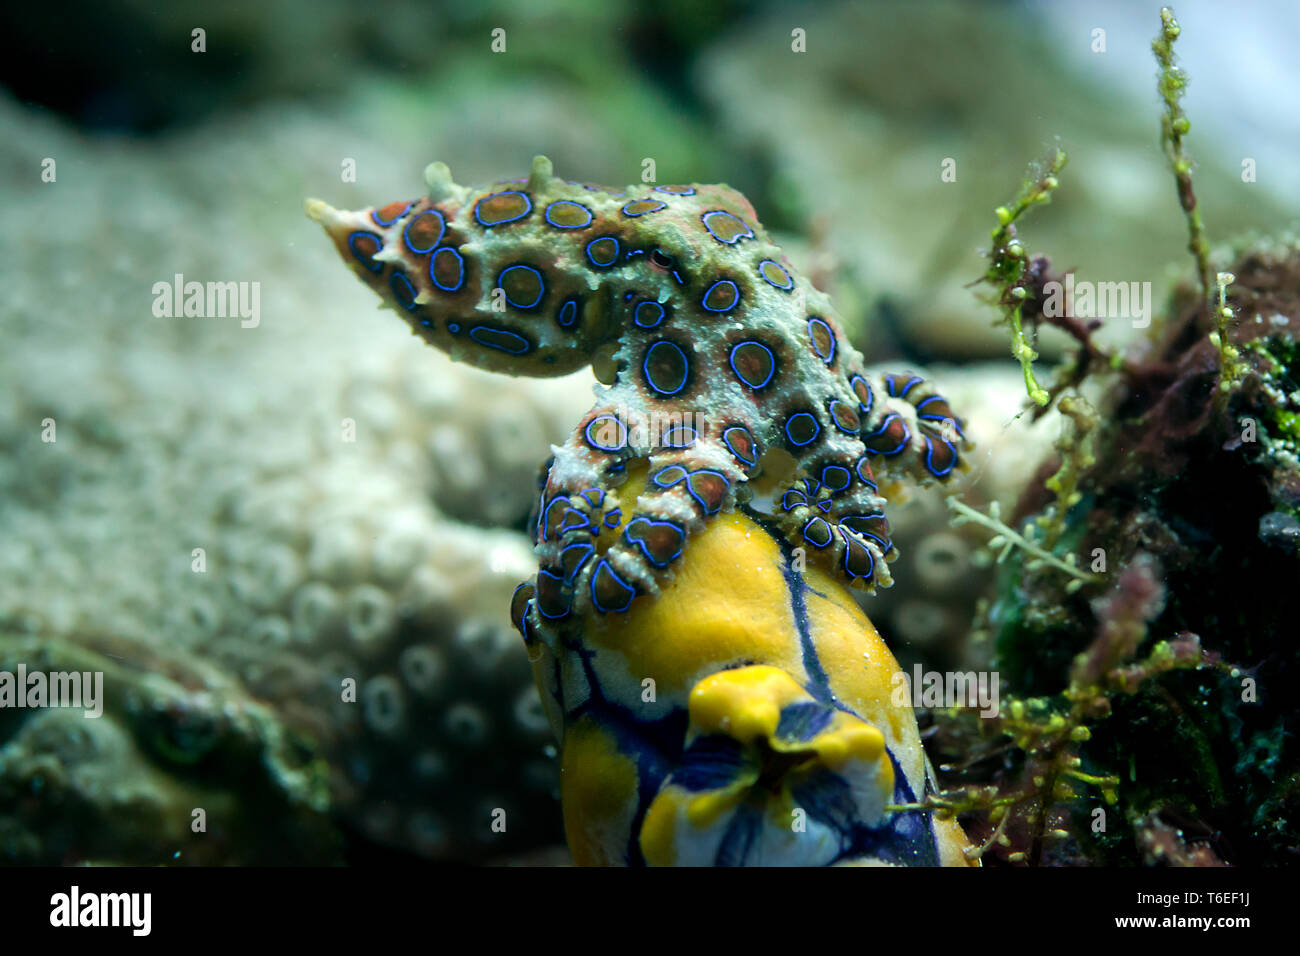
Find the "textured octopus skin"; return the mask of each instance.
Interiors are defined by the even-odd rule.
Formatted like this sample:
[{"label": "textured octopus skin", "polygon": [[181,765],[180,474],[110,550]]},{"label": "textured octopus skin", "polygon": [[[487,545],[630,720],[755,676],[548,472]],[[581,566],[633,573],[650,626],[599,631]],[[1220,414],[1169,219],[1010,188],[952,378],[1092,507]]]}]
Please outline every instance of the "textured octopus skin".
[{"label": "textured octopus skin", "polygon": [[[531,646],[535,679],[561,748],[561,795],[567,840],[576,862],[585,865],[790,865],[979,866],[960,824],[913,807],[936,789],[898,664],[842,581],[818,567],[795,571],[792,548],[770,521],[741,505],[703,528],[654,602],[637,602],[623,615],[602,615],[591,609],[582,614],[582,639]],[[511,613],[520,629],[533,586],[524,583],[516,593]],[[627,484],[635,491],[647,482],[645,464],[636,464]],[[621,528],[601,529],[599,546],[618,539]]]},{"label": "textured octopus skin", "polygon": [[[319,200],[307,200],[307,212],[329,233],[342,257],[421,338],[460,361],[515,375],[558,376],[592,364],[598,399],[563,447],[556,448],[541,485],[535,535],[540,562],[534,597],[526,611],[528,639],[541,638],[554,648],[578,615],[624,613],[640,594],[657,595],[692,536],[712,518],[749,499],[762,471],[779,471],[781,450],[795,463],[784,487],[758,486],[772,501],[775,525],[787,541],[855,587],[889,586],[893,549],[882,492],[947,478],[960,464],[961,426],[944,399],[922,377],[869,373],[844,334],[829,299],[797,274],[760,226],[749,201],[726,185],[643,185],[614,190],[558,179],[546,157],[536,157],[529,177],[478,189],[456,185],[443,163],[427,167],[425,198],[355,211],[339,211]],[[636,499],[618,493],[630,461],[649,462],[649,481]],[[611,526],[623,529],[620,538],[598,552],[595,538]]]}]

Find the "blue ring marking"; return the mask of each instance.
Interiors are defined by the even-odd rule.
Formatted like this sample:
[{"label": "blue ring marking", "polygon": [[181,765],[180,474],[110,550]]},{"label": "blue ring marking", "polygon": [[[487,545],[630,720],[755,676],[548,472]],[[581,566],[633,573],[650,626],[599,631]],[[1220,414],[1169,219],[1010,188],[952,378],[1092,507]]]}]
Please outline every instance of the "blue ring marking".
[{"label": "blue ring marking", "polygon": [[[701,220],[709,234],[718,241],[730,245],[734,245],[747,238],[753,238],[754,234],[751,228],[740,218],[724,210],[711,210],[701,215]],[[723,239],[717,235],[709,221],[711,217],[721,216],[739,223],[744,228],[744,232],[737,233],[732,239]]]},{"label": "blue ring marking", "polygon": [[[797,447],[803,447],[812,443],[819,436],[821,427],[815,416],[808,412],[796,412],[787,419],[784,426],[784,430],[787,440]],[[806,417],[812,421],[813,427],[813,433],[807,440],[800,442],[795,440],[790,433],[790,427],[793,422],[800,417]]]},{"label": "blue ring marking", "polygon": [[803,482],[806,492],[810,498],[815,495],[817,491],[821,488],[820,482],[812,478],[804,478]]},{"label": "blue ring marking", "polygon": [[563,328],[570,328],[577,322],[578,316],[578,300],[575,298],[571,298],[564,301],[557,313],[556,320],[559,325]]},{"label": "blue ring marking", "polygon": [[870,469],[869,459],[869,455],[864,455],[858,461],[855,466],[855,471],[860,481],[864,484],[871,488],[872,492],[878,492],[878,487],[873,478],[867,476],[873,474]]},{"label": "blue ring marking", "polygon": [[449,332],[453,334],[459,334],[461,327],[458,323],[454,323],[449,323],[447,327]]},{"label": "blue ring marking", "polygon": [[850,385],[856,395],[858,395],[856,384],[860,381],[867,396],[867,400],[864,404],[859,397],[859,404],[862,415],[868,415],[874,405],[874,393],[865,377],[861,375],[852,375],[849,380]]},{"label": "blue ring marking", "polygon": [[[587,425],[584,431],[585,438],[589,445],[597,450],[607,452],[615,452],[621,450],[627,443],[627,426],[615,416],[610,414],[604,414],[595,417]],[[618,426],[618,438],[616,444],[610,445],[602,445],[592,436],[592,431],[598,424],[607,421],[613,421]]]},{"label": "blue ring marking", "polygon": [[[561,611],[555,614],[548,613],[536,596],[533,600],[536,604],[537,609],[543,617],[552,620],[557,620],[567,616],[571,611],[571,607],[566,607]],[[559,575],[545,569],[538,569],[538,575],[539,579],[543,576],[554,581],[563,589],[564,585],[564,579]],[[541,590],[541,586],[539,581],[538,593],[540,596]],[[571,606],[571,594],[568,599]]]},{"label": "blue ring marking", "polygon": [[[661,201],[655,200],[631,200],[620,209],[622,214],[631,218],[638,217],[667,208],[667,204]],[[629,212],[629,207],[639,203],[654,203],[653,208],[645,209],[639,212]]]},{"label": "blue ring marking", "polygon": [[[666,317],[666,310],[661,303],[651,300],[643,300],[634,307],[633,320],[636,325],[642,328],[648,329],[657,327]],[[642,310],[648,307],[653,316],[648,320],[643,320]],[[657,310],[657,314],[653,314],[653,310]]]},{"label": "blue ring marking", "polygon": [[[776,370],[776,358],[770,347],[763,343],[755,340],[746,340],[733,347],[728,357],[730,367],[739,380],[751,388],[757,390],[764,388],[771,382]],[[753,345],[763,349],[768,354],[770,361],[770,367],[767,377],[757,384],[751,382],[742,375],[736,366],[734,359],[736,351],[740,348],[748,345]]]},{"label": "blue ring marking", "polygon": [[[936,395],[931,395],[922,400],[914,405],[919,413],[929,403],[936,401],[947,404],[946,400],[942,396]],[[940,420],[945,416],[934,415],[932,414],[929,416]]]},{"label": "blue ring marking", "polygon": [[[815,353],[828,365],[832,363],[835,355],[836,347],[835,335],[829,324],[819,317],[809,317],[808,322],[808,328],[810,337]],[[828,353],[823,352],[819,346],[817,337],[811,333],[815,324],[825,330],[830,344]]]},{"label": "blue ring marking", "polygon": [[936,401],[946,405],[948,400],[938,395],[931,395],[915,405],[920,420],[936,422],[940,424],[951,421],[959,437],[965,437],[962,422],[953,415],[943,415],[932,413],[926,413],[922,411],[927,404]]},{"label": "blue ring marking", "polygon": [[886,518],[882,512],[871,512],[866,514],[856,515],[849,515],[841,518],[839,523],[863,537],[875,541],[883,553],[887,553],[892,547],[892,543],[874,532],[857,528],[851,522],[872,520]]},{"label": "blue ring marking", "polygon": [[549,540],[558,529],[551,529],[551,510],[558,504],[564,503],[568,507],[568,501],[566,497],[562,495],[557,495],[544,505],[541,511],[539,523],[539,529],[541,536],[541,540]]},{"label": "blue ring marking", "polygon": [[477,343],[486,347],[516,355],[526,354],[532,347],[532,343],[523,336],[508,330],[498,329],[488,326],[475,326],[469,330],[470,337]]},{"label": "blue ring marking", "polygon": [[[626,581],[621,578],[607,559],[601,559],[591,576],[589,588],[593,605],[599,613],[620,613],[626,611],[636,595],[635,589]],[[606,573],[627,593],[627,601],[620,607],[613,607],[607,608],[602,606],[597,595],[596,584],[602,572]]]},{"label": "blue ring marking", "polygon": [[[668,520],[656,520],[641,516],[637,516],[625,527],[623,535],[626,542],[638,548],[647,561],[656,568],[667,568],[683,554],[686,531],[678,523]],[[675,553],[663,562],[657,561],[650,553],[643,540],[631,538],[632,529],[641,523],[647,524],[652,528],[659,525],[666,525],[672,527],[679,535],[679,544]]]},{"label": "blue ring marking", "polygon": [[852,479],[849,469],[841,465],[832,464],[823,467],[821,478],[822,484],[833,493],[842,492],[850,486]]},{"label": "blue ring marking", "polygon": [[[588,242],[585,249],[588,260],[595,266],[599,268],[608,268],[616,264],[621,250],[621,245],[618,239],[612,236],[602,236]],[[603,255],[598,259],[593,249],[596,245],[605,243],[612,244],[613,250],[608,256]]]},{"label": "blue ring marking", "polygon": [[540,270],[530,265],[522,264],[517,264],[505,268],[498,276],[497,287],[505,293],[504,282],[507,274],[517,269],[522,269],[532,272],[537,278],[539,285],[538,297],[532,303],[517,303],[510,299],[508,293],[504,296],[508,304],[519,309],[532,309],[537,307],[545,296],[546,289],[545,282],[545,277]]},{"label": "blue ring marking", "polygon": [[905,398],[907,394],[912,388],[924,381],[920,376],[914,376],[907,381],[899,391],[896,381],[897,377],[892,374],[885,377],[886,388],[891,397]]},{"label": "blue ring marking", "polygon": [[781,506],[783,511],[790,511],[800,505],[805,505],[808,503],[805,494],[797,490],[791,489],[783,493]]},{"label": "blue ring marking", "polygon": [[[759,262],[757,269],[759,276],[770,285],[782,291],[788,291],[794,288],[794,281],[787,270],[774,260],[764,259]],[[763,268],[766,265],[771,265],[781,272],[786,278],[786,284],[783,285],[773,281],[769,278]]]},{"label": "blue ring marking", "polygon": [[[680,423],[669,428],[662,438],[663,447],[678,449],[685,449],[694,444],[698,437],[697,430],[692,426]],[[680,431],[682,437],[676,437]]]},{"label": "blue ring marking", "polygon": [[[682,465],[668,465],[651,475],[651,479],[658,487],[666,489],[672,487],[688,477],[688,473]],[[674,476],[670,478],[668,472],[673,472]]]},{"label": "blue ring marking", "polygon": [[[520,220],[530,214],[533,208],[531,200],[526,193],[519,191],[504,191],[487,195],[476,201],[474,208],[474,216],[479,225],[488,228]],[[509,195],[518,195],[524,199],[526,208],[518,215],[508,219],[499,220],[491,223],[484,222],[479,213],[479,208],[482,203],[494,198]]]},{"label": "blue ring marking", "polygon": [[590,557],[595,551],[594,545],[584,542],[576,542],[563,548],[560,553],[561,567],[565,564],[565,554],[575,549],[585,552],[584,556],[576,561],[573,568],[565,575],[564,584],[572,585]]},{"label": "blue ring marking", "polygon": [[606,494],[603,489],[595,488],[588,488],[581,491],[580,494],[592,507],[599,507],[602,503]]},{"label": "blue ring marking", "polygon": [[534,599],[529,599],[526,603],[521,618],[519,631],[526,644],[531,646],[537,635],[530,633],[532,626],[530,618],[530,609],[536,607]]},{"label": "blue ring marking", "polygon": [[[701,300],[701,305],[707,312],[720,313],[730,312],[738,306],[740,301],[740,292],[734,281],[727,279],[715,281],[706,291]],[[714,290],[721,286],[731,286],[732,299],[729,305],[721,308],[710,307],[707,302]]]},{"label": "blue ring marking", "polygon": [[954,416],[947,416],[931,413],[926,414],[921,414],[917,416],[919,420],[929,423],[934,423],[941,427],[947,423],[951,422],[955,430],[960,437],[965,437],[963,427],[961,421]]},{"label": "blue ring marking", "polygon": [[893,548],[892,543],[872,533],[863,533],[862,536],[876,543],[884,553]]},{"label": "blue ring marking", "polygon": [[[911,437],[910,430],[903,421],[903,435],[898,445],[889,451],[874,451],[868,448],[870,454],[881,454],[888,457],[899,454],[907,447]],[[867,442],[874,438],[882,436],[894,420],[901,418],[897,413],[891,413],[882,422],[878,429],[870,434],[861,436],[863,442]]]},{"label": "blue ring marking", "polygon": [[[834,535],[827,521],[820,517],[812,517],[805,525],[802,530],[803,539],[818,549],[823,549],[831,544]],[[821,544],[811,535],[814,529],[822,540]]]},{"label": "blue ring marking", "polygon": [[828,404],[828,411],[831,417],[833,423],[837,429],[846,434],[854,436],[858,435],[861,425],[860,420],[857,428],[853,428],[841,423],[840,416],[843,410],[851,410],[850,406],[833,398]]},{"label": "blue ring marking", "polygon": [[580,529],[595,530],[591,525],[587,515],[577,509],[570,506],[565,512],[561,518],[559,531],[562,533]]},{"label": "blue ring marking", "polygon": [[735,425],[729,427],[722,432],[722,440],[730,452],[739,460],[747,466],[752,467],[756,462],[756,458],[743,455],[733,446],[731,437],[729,437],[731,432],[738,430],[742,431],[750,439],[751,449],[753,446],[753,439],[748,430],[742,426]]},{"label": "blue ring marking", "polygon": [[[429,270],[429,276],[435,287],[443,291],[452,292],[457,292],[463,287],[465,279],[465,270],[463,257],[458,250],[448,247],[442,247],[435,250],[430,259]],[[453,285],[448,286],[440,283],[436,275],[434,266],[439,257],[448,254],[456,259],[458,271],[458,281]]]},{"label": "blue ring marking", "polygon": [[[544,220],[554,228],[563,229],[583,229],[590,225],[594,218],[591,210],[579,203],[568,200],[558,200],[548,205],[544,213]],[[574,206],[586,214],[586,222],[579,225],[567,225],[555,222],[551,217],[551,211],[558,206]]]},{"label": "blue ring marking", "polygon": [[730,481],[721,473],[712,469],[698,469],[687,474],[686,485],[688,493],[696,502],[706,514],[714,514],[720,507],[720,503],[712,508],[695,490],[692,483],[694,477],[700,475],[712,475],[722,480],[725,486],[730,487]]},{"label": "blue ring marking", "polygon": [[432,319],[424,318],[420,320],[420,325],[425,328],[433,328],[434,323]]},{"label": "blue ring marking", "polygon": [[[384,264],[373,257],[382,250],[383,246],[382,238],[375,233],[359,230],[351,233],[348,237],[347,242],[349,249],[357,260],[368,270],[375,273],[382,272]],[[357,240],[363,237],[372,239],[376,246],[374,253],[362,254],[356,247]]]},{"label": "blue ring marking", "polygon": [[925,464],[928,471],[937,478],[942,478],[948,475],[957,466],[958,456],[955,446],[945,439],[938,439],[952,452],[952,457],[947,467],[941,471],[933,466],[934,447],[932,437],[927,435],[925,441],[927,450]]},{"label": "blue ring marking", "polygon": [[[436,210],[425,210],[408,222],[403,231],[403,238],[408,250],[417,255],[422,255],[430,252],[439,245],[445,233],[445,220],[441,213]],[[417,248],[411,241],[409,234],[413,225],[414,225],[426,216],[436,217],[439,226],[437,238],[426,248]]]},{"label": "blue ring marking", "polygon": [[[530,582],[522,582],[513,590],[510,604],[513,609],[515,599],[521,590],[525,588],[531,588]],[[524,610],[521,614],[521,625],[523,616],[527,611],[527,603],[526,601]],[[522,627],[516,627],[516,629],[523,633]]]},{"label": "blue ring marking", "polygon": [[606,514],[602,522],[605,527],[609,529],[617,528],[621,520],[621,509],[614,509]]},{"label": "blue ring marking", "polygon": [[[845,543],[844,559],[843,563],[845,572],[852,578],[871,579],[874,575],[875,558],[870,549],[860,542],[852,542],[848,534],[844,528],[840,528],[840,534]],[[859,575],[852,571],[849,566],[852,544],[857,544],[867,556],[869,564],[866,574]]]},{"label": "blue ring marking", "polygon": [[414,310],[416,306],[416,291],[408,278],[400,272],[394,271],[389,279],[389,285],[394,297],[403,308],[408,311]]},{"label": "blue ring marking", "polygon": [[667,185],[665,186],[654,186],[653,190],[671,195],[686,196],[696,195],[696,191],[693,187]]},{"label": "blue ring marking", "polygon": [[[689,378],[690,367],[688,358],[683,350],[673,342],[665,340],[658,340],[647,349],[643,362],[643,374],[647,383],[658,394],[668,396],[677,394],[684,388]],[[656,383],[650,371],[651,354],[665,346],[674,351],[681,361],[682,365],[682,372],[680,381],[673,387],[667,387],[673,383]]]},{"label": "blue ring marking", "polygon": [[373,222],[380,226],[385,228],[390,227],[407,214],[414,204],[414,202],[408,202],[401,211],[390,220],[383,220],[378,214],[379,208],[372,209],[370,216]]}]

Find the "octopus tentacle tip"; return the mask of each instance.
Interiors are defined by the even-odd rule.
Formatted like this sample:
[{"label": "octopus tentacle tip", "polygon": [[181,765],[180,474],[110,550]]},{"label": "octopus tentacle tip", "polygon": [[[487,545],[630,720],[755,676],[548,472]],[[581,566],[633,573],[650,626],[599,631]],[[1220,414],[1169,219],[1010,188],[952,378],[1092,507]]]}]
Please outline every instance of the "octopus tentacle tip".
[{"label": "octopus tentacle tip", "polygon": [[337,210],[322,200],[315,198],[307,198],[304,203],[304,208],[308,217],[317,222],[326,223],[332,217],[337,214]]}]

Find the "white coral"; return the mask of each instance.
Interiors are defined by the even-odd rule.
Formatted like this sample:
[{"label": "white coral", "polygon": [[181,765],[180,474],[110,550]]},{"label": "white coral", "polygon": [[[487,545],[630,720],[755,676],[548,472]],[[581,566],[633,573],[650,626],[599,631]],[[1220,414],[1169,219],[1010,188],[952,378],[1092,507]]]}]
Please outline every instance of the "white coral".
[{"label": "white coral", "polygon": [[[335,254],[298,212],[307,181],[337,186],[336,143],[329,128],[270,114],[237,128],[214,128],[151,148],[87,140],[0,99],[0,163],[30,173],[24,183],[7,176],[0,202],[9,222],[0,235],[6,270],[0,375],[7,392],[0,424],[0,628],[75,641],[101,635],[165,644],[220,663],[283,716],[317,733],[339,769],[339,802],[360,821],[382,820],[374,835],[464,854],[456,839],[491,839],[490,820],[470,817],[490,790],[513,807],[526,799],[519,768],[542,748],[547,734],[516,702],[532,686],[522,645],[508,623],[510,592],[536,566],[522,526],[533,501],[537,468],[590,403],[589,378],[514,380],[459,366],[415,340],[337,265]],[[155,317],[153,285],[185,280],[260,282],[261,324],[244,329],[239,317]],[[455,785],[434,797],[421,783],[432,760],[447,766]],[[356,678],[357,703],[339,703],[341,678]],[[39,181],[44,156],[57,159],[57,182]],[[474,777],[460,771],[475,759],[498,767]],[[46,419],[54,420],[55,442],[41,441]],[[532,797],[552,825],[556,808]],[[370,812],[375,802],[387,802],[397,815]],[[310,165],[291,171],[285,155]],[[437,816],[413,816],[421,802]]]}]

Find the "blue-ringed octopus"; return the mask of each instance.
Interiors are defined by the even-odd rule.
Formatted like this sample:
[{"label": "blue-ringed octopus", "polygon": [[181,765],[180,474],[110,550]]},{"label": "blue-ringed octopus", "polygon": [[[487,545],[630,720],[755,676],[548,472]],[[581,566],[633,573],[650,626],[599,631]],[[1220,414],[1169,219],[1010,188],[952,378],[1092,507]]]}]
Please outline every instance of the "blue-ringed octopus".
[{"label": "blue-ringed octopus", "polygon": [[[652,601],[695,534],[715,516],[743,502],[765,503],[773,525],[789,544],[854,587],[890,586],[889,563],[895,556],[884,506],[901,486],[947,479],[958,467],[964,443],[961,422],[931,383],[918,375],[872,373],[846,336],[829,298],[798,273],[763,229],[745,196],[725,185],[636,185],[614,190],[556,178],[546,157],[536,157],[529,177],[477,188],[456,185],[444,163],[427,167],[425,197],[352,212],[309,199],[307,213],[324,227],[344,260],[420,337],[457,360],[512,375],[559,376],[590,365],[598,378],[596,402],[547,465],[537,506],[535,541],[540,565],[534,585],[523,590],[515,616],[530,646],[540,638],[553,648],[571,622],[585,614],[619,615],[643,595]],[[634,500],[618,495],[632,461],[647,463],[648,479]],[[613,527],[622,531],[611,544],[597,538]]]}]

